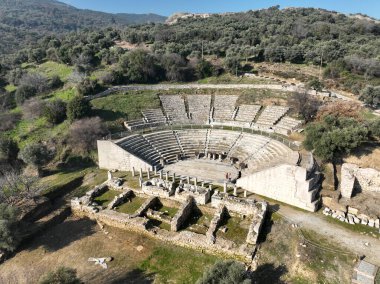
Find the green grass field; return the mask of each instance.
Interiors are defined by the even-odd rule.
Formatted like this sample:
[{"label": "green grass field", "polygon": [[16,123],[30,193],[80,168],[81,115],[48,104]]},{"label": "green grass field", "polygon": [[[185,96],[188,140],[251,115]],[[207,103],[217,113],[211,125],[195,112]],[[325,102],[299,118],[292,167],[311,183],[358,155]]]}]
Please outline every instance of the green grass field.
[{"label": "green grass field", "polygon": [[228,219],[224,224],[227,228],[227,230],[224,234],[222,231],[218,230],[216,234],[217,237],[221,237],[232,241],[236,243],[237,244],[244,244],[248,233],[248,226],[249,220],[245,219],[243,223],[242,218],[233,216],[229,218]]},{"label": "green grass field", "polygon": [[118,195],[120,194],[120,192],[113,190],[107,190],[106,192],[99,196],[94,199],[95,202],[104,207],[107,207],[110,202]]},{"label": "green grass field", "polygon": [[34,69],[36,73],[37,72],[42,74],[50,78],[54,76],[59,76],[62,81],[66,82],[68,78],[72,73],[73,71],[73,67],[58,63],[50,61],[48,61],[38,66]]},{"label": "green grass field", "polygon": [[155,92],[148,91],[146,92],[132,92],[124,94],[116,94],[101,98],[95,99],[91,101],[92,107],[93,105],[94,114],[100,117],[106,121],[113,121],[122,118],[122,119],[131,120],[138,119],[142,117],[141,110],[152,108],[160,108],[160,102],[158,97]]},{"label": "green grass field", "polygon": [[119,206],[118,207],[116,210],[116,211],[121,213],[132,214],[136,212],[136,210],[140,208],[140,207],[146,200],[145,198],[141,198],[141,197],[136,196],[132,198],[131,202],[126,202]]},{"label": "green grass field", "polygon": [[155,248],[149,257],[140,264],[140,269],[148,273],[152,273],[156,274],[155,283],[179,283],[184,284],[188,283],[194,284],[198,278],[199,279],[205,269],[206,268],[213,265],[219,258],[211,255],[205,254],[192,250],[170,245],[163,244],[160,246]]}]

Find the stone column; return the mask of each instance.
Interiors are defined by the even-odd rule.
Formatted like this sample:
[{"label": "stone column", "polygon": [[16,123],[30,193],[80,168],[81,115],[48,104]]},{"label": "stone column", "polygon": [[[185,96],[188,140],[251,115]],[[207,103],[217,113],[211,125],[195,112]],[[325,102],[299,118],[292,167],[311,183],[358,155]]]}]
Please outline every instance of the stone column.
[{"label": "stone column", "polygon": [[194,181],[194,186],[197,186],[197,178],[195,176]]},{"label": "stone column", "polygon": [[187,184],[190,184],[190,178],[191,177],[187,176]]},{"label": "stone column", "polygon": [[235,184],[233,194],[235,196],[237,196],[237,187]]},{"label": "stone column", "polygon": [[154,166],[154,174],[157,175],[157,166]]},{"label": "stone column", "polygon": [[247,196],[247,192],[248,191],[244,190],[244,195],[245,199]]},{"label": "stone column", "polygon": [[162,179],[163,178],[163,174],[162,169],[159,173],[159,178]]},{"label": "stone column", "polygon": [[224,182],[224,193],[227,193],[227,184],[228,183]]},{"label": "stone column", "polygon": [[166,171],[165,176],[166,181],[168,181],[168,171],[167,173]]},{"label": "stone column", "polygon": [[175,174],[174,172],[172,177],[173,179],[173,183],[174,183],[176,178]]},{"label": "stone column", "polygon": [[132,167],[132,177],[136,176],[135,175],[135,169],[136,168]]},{"label": "stone column", "polygon": [[143,174],[142,169],[141,167],[139,171],[140,177],[141,178],[143,178]]},{"label": "stone column", "polygon": [[149,181],[150,177],[150,170],[148,168],[147,173],[147,178]]},{"label": "stone column", "polygon": [[212,188],[212,185],[210,183],[209,185],[209,189],[211,192]]},{"label": "stone column", "polygon": [[139,181],[139,186],[142,187],[143,181],[143,180],[140,176]]}]

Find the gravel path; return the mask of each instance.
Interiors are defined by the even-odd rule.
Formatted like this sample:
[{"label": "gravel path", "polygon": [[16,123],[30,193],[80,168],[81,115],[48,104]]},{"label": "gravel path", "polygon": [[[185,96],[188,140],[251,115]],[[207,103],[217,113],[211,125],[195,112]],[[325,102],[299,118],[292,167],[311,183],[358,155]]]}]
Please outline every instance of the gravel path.
[{"label": "gravel path", "polygon": [[314,231],[330,239],[360,256],[364,254],[369,261],[380,266],[380,239],[360,234],[330,223],[322,218],[323,217],[315,213],[310,213],[302,212],[286,206],[280,206],[278,212],[292,223],[298,225],[302,228]]}]

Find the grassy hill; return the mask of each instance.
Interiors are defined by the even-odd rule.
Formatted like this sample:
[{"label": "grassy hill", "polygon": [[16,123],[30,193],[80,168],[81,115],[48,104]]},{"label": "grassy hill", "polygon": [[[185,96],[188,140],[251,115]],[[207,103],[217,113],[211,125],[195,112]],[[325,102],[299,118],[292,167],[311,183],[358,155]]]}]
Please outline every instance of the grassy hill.
[{"label": "grassy hill", "polygon": [[134,24],[140,24],[152,22],[164,22],[166,17],[154,14],[111,14],[87,10],[78,9],[69,5],[53,0],[0,0],[0,33],[2,36],[0,42],[0,53],[6,54],[13,53],[15,49],[19,49],[35,42],[43,36],[50,34],[65,33],[85,29],[83,28],[96,29],[111,26],[122,26]]}]

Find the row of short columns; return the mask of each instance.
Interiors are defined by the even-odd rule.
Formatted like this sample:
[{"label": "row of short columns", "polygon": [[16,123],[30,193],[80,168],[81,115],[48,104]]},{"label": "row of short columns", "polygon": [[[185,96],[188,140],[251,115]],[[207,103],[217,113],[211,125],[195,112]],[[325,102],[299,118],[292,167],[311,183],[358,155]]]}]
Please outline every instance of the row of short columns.
[{"label": "row of short columns", "polygon": [[[142,187],[143,179],[143,171],[141,167],[139,170],[139,186]],[[159,174],[159,178],[163,180],[163,172],[162,170],[158,172],[157,173],[157,168],[155,165],[153,169],[155,175]],[[237,197],[237,187],[235,184],[233,190],[233,195]],[[169,182],[169,173],[165,171],[165,180]],[[193,178],[194,186],[198,186],[198,181],[196,177]],[[227,182],[224,182],[224,193],[227,193]],[[132,167],[132,174],[133,178],[136,174],[136,171],[134,167]],[[149,181],[150,177],[150,171],[149,168],[146,172],[147,174],[147,178]],[[190,178],[188,175],[186,178],[187,184],[191,184]],[[172,176],[172,181],[175,182],[176,176],[174,172]],[[247,192],[248,191],[244,190],[244,197],[247,197]],[[209,188],[211,191],[212,187],[210,183]],[[204,182],[202,182],[202,187],[204,187]],[[182,179],[181,178],[180,183],[182,183]]]}]

